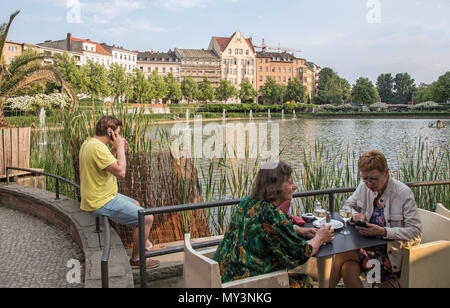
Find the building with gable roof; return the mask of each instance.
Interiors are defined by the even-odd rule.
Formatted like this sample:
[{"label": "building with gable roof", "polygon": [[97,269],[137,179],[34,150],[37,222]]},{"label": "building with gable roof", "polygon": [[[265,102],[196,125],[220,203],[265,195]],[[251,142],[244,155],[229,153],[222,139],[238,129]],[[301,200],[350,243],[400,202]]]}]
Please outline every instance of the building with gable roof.
[{"label": "building with gable roof", "polygon": [[54,49],[67,51],[68,53],[73,52],[80,54],[82,54],[82,58],[80,60],[81,64],[88,64],[90,61],[94,63],[98,63],[104,65],[108,70],[113,62],[112,53],[106,50],[100,43],[92,41],[89,39],[81,39],[73,37],[71,33],[68,33],[66,38],[63,40],[54,41],[50,40],[37,44],[39,46],[50,48]]},{"label": "building with gable roof", "polygon": [[255,52],[251,38],[245,38],[239,30],[230,37],[212,37],[208,49],[215,52],[221,59],[221,78],[230,81],[238,88],[244,78],[248,78],[251,83],[255,86],[256,75],[255,64]]}]

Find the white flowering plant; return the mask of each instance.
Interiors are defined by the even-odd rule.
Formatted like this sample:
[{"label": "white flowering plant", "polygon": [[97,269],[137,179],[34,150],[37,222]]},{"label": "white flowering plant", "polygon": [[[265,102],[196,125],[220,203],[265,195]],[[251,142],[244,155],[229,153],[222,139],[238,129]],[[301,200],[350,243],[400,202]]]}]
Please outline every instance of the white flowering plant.
[{"label": "white flowering plant", "polygon": [[39,110],[42,108],[49,110],[52,109],[65,109],[69,107],[71,103],[70,99],[67,95],[63,95],[59,93],[54,93],[49,95],[43,94],[39,94],[35,96],[24,96],[11,98],[5,103],[10,109],[23,111],[26,112],[30,112]]}]

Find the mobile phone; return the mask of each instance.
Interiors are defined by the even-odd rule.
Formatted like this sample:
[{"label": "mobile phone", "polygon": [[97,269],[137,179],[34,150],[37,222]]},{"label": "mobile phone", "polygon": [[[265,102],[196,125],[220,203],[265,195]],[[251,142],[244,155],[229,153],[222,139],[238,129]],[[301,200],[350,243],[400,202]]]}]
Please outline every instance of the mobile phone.
[{"label": "mobile phone", "polygon": [[355,225],[360,227],[367,228],[368,228],[367,223],[363,221],[354,221]]},{"label": "mobile phone", "polygon": [[111,140],[113,140],[113,136],[112,138],[113,133],[114,133],[112,129],[108,129],[107,133]]}]

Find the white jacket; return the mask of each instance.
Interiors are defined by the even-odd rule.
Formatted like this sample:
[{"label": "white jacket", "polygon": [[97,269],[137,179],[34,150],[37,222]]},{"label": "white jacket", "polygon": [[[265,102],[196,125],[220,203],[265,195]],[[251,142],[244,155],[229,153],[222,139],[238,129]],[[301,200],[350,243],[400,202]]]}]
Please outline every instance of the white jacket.
[{"label": "white jacket", "polygon": [[[386,221],[386,228],[387,234],[385,238],[394,241],[389,242],[387,248],[389,259],[395,273],[401,270],[402,254],[402,248],[418,245],[421,243],[422,229],[420,217],[413,193],[407,185],[390,177],[386,188],[378,202],[384,206],[384,213]],[[374,211],[373,203],[378,194],[369,189],[362,181],[353,194],[345,203],[359,213],[365,214],[367,221],[369,221]]]}]

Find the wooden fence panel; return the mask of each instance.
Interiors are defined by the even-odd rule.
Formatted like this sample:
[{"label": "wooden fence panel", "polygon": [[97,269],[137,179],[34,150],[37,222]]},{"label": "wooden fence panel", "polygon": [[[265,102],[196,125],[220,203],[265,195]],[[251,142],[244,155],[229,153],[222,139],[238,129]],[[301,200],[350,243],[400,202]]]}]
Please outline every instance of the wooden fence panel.
[{"label": "wooden fence panel", "polygon": [[[9,128],[5,129],[0,129],[0,177],[5,177],[6,173],[6,167],[8,166],[22,168],[29,168],[31,137],[31,128]],[[11,173],[16,173],[19,171],[11,171]]]}]

